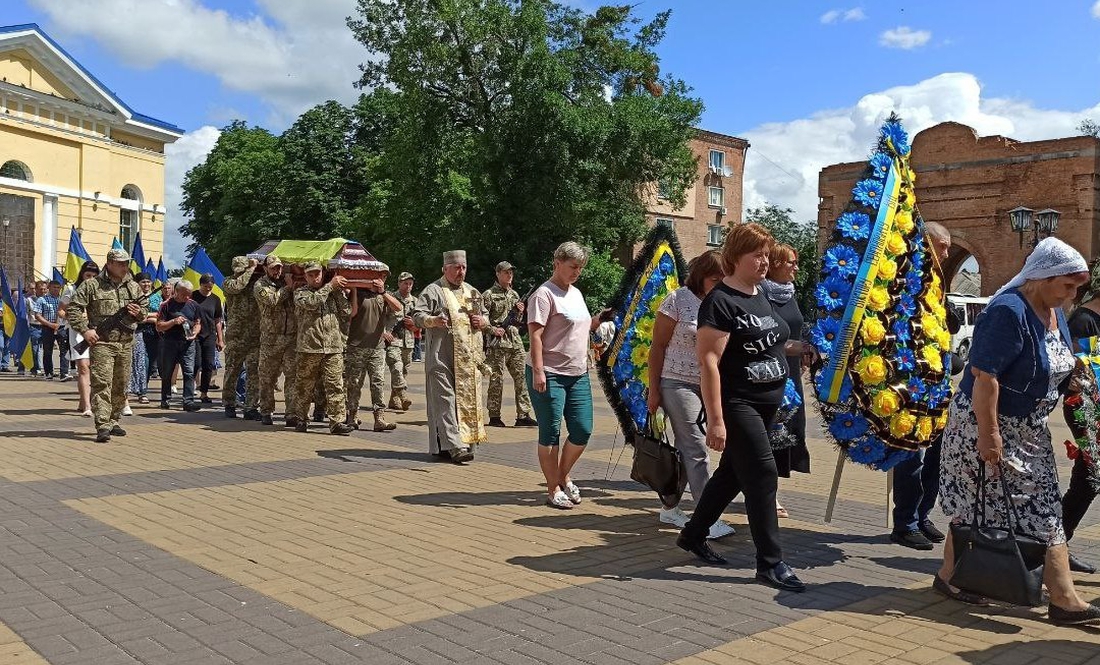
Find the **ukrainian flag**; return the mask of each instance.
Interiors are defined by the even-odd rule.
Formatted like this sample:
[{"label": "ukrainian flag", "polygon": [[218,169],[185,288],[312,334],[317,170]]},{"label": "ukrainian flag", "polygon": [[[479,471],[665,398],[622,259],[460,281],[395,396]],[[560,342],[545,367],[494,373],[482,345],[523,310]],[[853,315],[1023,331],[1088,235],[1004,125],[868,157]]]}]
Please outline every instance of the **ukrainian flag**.
[{"label": "ukrainian flag", "polygon": [[156,270],[156,275],[154,279],[154,288],[158,289],[166,283],[168,278],[166,269],[163,263],[163,257],[158,259],[158,264]]},{"label": "ukrainian flag", "polygon": [[154,284],[154,290],[156,287],[157,275],[156,268],[151,259],[148,259],[145,264],[142,271],[149,275]]},{"label": "ukrainian flag", "polygon": [[31,370],[34,365],[34,359],[33,348],[30,342],[30,325],[27,319],[26,299],[23,295],[23,287],[22,280],[20,280],[17,299],[15,299],[14,308],[16,318],[14,330],[9,347],[9,352],[16,357],[26,370]]},{"label": "ukrainian flag", "polygon": [[225,303],[225,297],[222,287],[225,278],[201,246],[195,252],[190,262],[184,271],[182,278],[189,281],[197,291],[201,275],[207,273],[213,275],[214,285],[213,292]]},{"label": "ukrainian flag", "polygon": [[[0,267],[0,296],[0,300],[3,304],[2,318],[0,318],[3,327],[3,331],[6,338],[10,339],[14,337],[17,320],[17,310],[11,298],[11,290],[7,278],[6,272]],[[10,350],[14,352],[14,348]]]},{"label": "ukrainian flag", "polygon": [[145,257],[139,233],[135,237],[132,251],[130,253],[131,258],[130,267],[131,273],[135,275],[143,270],[145,266]]},{"label": "ukrainian flag", "polygon": [[90,256],[83,245],[81,238],[74,226],[71,229],[68,251],[63,272],[64,280],[70,283],[75,283],[79,277],[79,271],[84,262],[90,260]]},{"label": "ukrainian flag", "polygon": [[52,270],[52,279],[60,284],[64,285],[66,280],[61,272],[55,267]]}]

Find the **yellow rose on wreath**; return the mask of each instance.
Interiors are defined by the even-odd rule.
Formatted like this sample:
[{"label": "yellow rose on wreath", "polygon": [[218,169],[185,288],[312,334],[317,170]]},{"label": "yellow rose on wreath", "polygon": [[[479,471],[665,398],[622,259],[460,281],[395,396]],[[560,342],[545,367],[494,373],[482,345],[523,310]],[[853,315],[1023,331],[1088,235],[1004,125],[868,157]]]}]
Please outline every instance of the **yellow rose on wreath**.
[{"label": "yellow rose on wreath", "polygon": [[868,344],[878,344],[882,342],[886,334],[885,326],[877,316],[866,316],[861,325],[860,331],[863,341]]},{"label": "yellow rose on wreath", "polygon": [[636,327],[636,334],[643,339],[651,339],[656,319],[654,316],[646,316],[637,321]]},{"label": "yellow rose on wreath", "polygon": [[665,281],[665,289],[670,293],[674,291],[679,287],[678,278],[674,275],[669,275]]},{"label": "yellow rose on wreath", "polygon": [[945,307],[938,302],[931,308],[933,313],[939,321],[946,322],[947,314]]},{"label": "yellow rose on wreath", "polygon": [[945,408],[944,412],[939,416],[935,420],[935,424],[937,429],[942,431],[946,426],[948,422],[948,412],[946,408]]},{"label": "yellow rose on wreath", "polygon": [[868,294],[867,308],[873,311],[882,311],[890,304],[890,296],[888,290],[884,287],[873,287]]},{"label": "yellow rose on wreath", "polygon": [[931,285],[933,288],[942,289],[942,280],[937,272],[933,270],[932,274]]},{"label": "yellow rose on wreath", "polygon": [[918,419],[916,426],[916,436],[919,441],[927,441],[931,438],[934,422],[931,417],[923,416]]},{"label": "yellow rose on wreath", "polygon": [[907,244],[905,238],[899,233],[894,232],[889,234],[886,245],[886,250],[895,256],[899,256],[905,253],[907,249]]},{"label": "yellow rose on wreath", "polygon": [[912,231],[914,224],[911,210],[901,210],[899,209],[895,216],[895,225],[903,234],[908,234]]},{"label": "yellow rose on wreath", "polygon": [[936,338],[937,343],[942,351],[946,351],[950,350],[951,342],[951,334],[947,331],[941,330]]},{"label": "yellow rose on wreath", "polygon": [[924,296],[923,299],[926,306],[929,311],[934,311],[936,307],[942,303],[942,293],[937,294],[934,289],[930,289]]},{"label": "yellow rose on wreath", "polygon": [[920,322],[922,330],[926,339],[935,340],[939,333],[942,329],[938,320],[933,315],[928,312],[924,312],[920,318]]},{"label": "yellow rose on wreath", "polygon": [[901,438],[911,434],[917,422],[917,417],[909,411],[903,410],[893,416],[890,421],[890,431],[893,436]]},{"label": "yellow rose on wreath", "polygon": [[880,355],[873,354],[865,357],[857,364],[857,370],[863,383],[870,385],[878,385],[884,381],[888,372],[888,367],[885,361]]},{"label": "yellow rose on wreath", "polygon": [[631,360],[635,367],[640,367],[647,364],[650,348],[648,344],[637,344],[631,354]]},{"label": "yellow rose on wreath", "polygon": [[901,405],[901,398],[896,392],[891,389],[884,389],[875,395],[872,400],[872,409],[875,414],[881,417],[888,417],[897,412]]},{"label": "yellow rose on wreath", "polygon": [[897,265],[894,260],[892,260],[884,256],[876,265],[876,267],[879,278],[888,281],[893,281],[897,275]]},{"label": "yellow rose on wreath", "polygon": [[923,347],[922,353],[923,357],[933,371],[938,372],[942,372],[944,368],[942,355],[940,351],[936,346],[930,344]]}]

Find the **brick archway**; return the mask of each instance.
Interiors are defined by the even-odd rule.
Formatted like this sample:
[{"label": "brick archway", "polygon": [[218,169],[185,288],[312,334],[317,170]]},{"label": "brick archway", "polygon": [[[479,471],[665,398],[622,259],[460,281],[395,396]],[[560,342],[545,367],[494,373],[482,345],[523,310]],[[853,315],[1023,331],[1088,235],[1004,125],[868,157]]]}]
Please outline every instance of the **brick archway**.
[{"label": "brick archway", "polygon": [[978,275],[982,274],[986,264],[981,252],[965,238],[953,237],[952,246],[948,257],[941,265],[943,271],[945,283],[950,291],[954,281],[962,266],[968,259],[973,258],[978,265]]}]

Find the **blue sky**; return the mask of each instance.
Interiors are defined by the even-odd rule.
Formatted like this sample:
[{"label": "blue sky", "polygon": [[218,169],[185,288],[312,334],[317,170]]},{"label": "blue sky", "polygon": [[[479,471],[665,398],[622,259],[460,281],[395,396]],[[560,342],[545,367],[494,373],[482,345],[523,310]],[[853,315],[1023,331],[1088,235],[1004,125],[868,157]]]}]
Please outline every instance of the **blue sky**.
[{"label": "blue sky", "polygon": [[[727,0],[642,0],[638,11],[647,16],[671,5],[673,14],[661,53],[663,69],[684,79],[705,102],[704,128],[746,137],[752,144],[746,169],[746,206],[772,201],[793,207],[801,219],[814,218],[816,174],[825,164],[862,157],[878,122],[891,110],[898,110],[914,131],[948,119],[969,123],[982,134],[1001,133],[1025,140],[1069,135],[1082,116],[1100,117],[1098,79],[1100,56],[1100,3],[1091,0],[1025,1],[818,2]],[[304,109],[333,97],[347,103],[355,98],[356,66],[367,56],[343,25],[343,18],[354,11],[355,0],[104,0],[76,3],[65,0],[2,0],[0,24],[36,22],[136,110],[183,126],[189,133],[169,154],[169,206],[187,167],[200,160],[216,138],[216,129],[236,117],[279,131]],[[179,258],[183,243],[174,238],[168,254]],[[583,6],[595,6],[591,0],[572,0]]]}]

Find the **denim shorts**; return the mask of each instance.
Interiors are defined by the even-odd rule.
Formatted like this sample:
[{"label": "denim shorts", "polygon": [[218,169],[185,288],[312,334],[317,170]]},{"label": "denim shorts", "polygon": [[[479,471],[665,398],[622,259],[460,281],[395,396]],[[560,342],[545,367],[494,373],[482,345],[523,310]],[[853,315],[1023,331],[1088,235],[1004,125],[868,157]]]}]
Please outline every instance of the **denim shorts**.
[{"label": "denim shorts", "polygon": [[559,446],[561,423],[564,418],[569,443],[582,446],[587,444],[591,436],[593,428],[593,410],[590,380],[587,373],[577,376],[568,376],[546,372],[546,391],[541,393],[534,390],[532,368],[526,365],[526,381],[534,412],[538,422],[539,435],[538,444],[545,446]]}]

